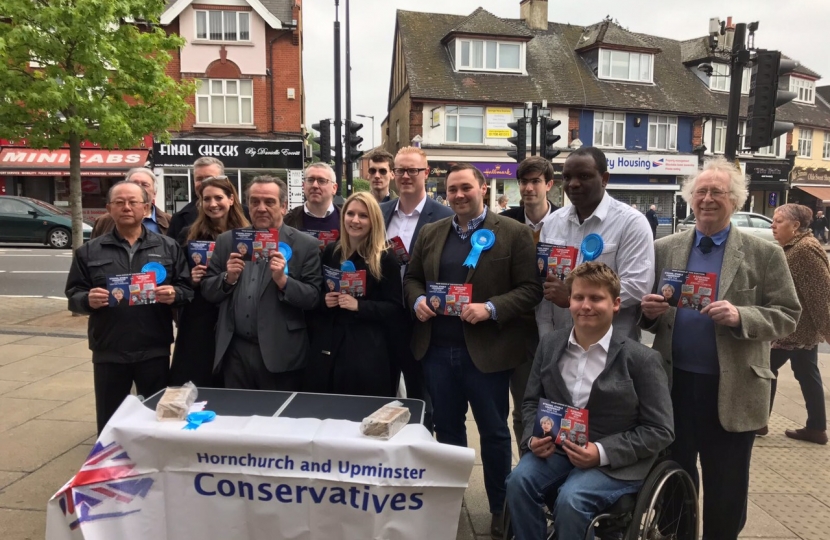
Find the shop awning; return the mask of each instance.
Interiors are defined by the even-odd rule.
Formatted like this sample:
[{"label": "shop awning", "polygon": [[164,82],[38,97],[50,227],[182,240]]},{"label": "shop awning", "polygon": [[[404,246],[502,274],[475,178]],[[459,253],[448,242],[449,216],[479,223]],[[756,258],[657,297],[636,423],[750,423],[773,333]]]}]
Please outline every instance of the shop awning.
[{"label": "shop awning", "polygon": [[792,186],[804,191],[822,201],[826,205],[830,205],[830,187],[808,186],[797,186]]},{"label": "shop awning", "polygon": [[[70,158],[68,149],[60,149],[53,151],[42,149],[20,148],[5,148],[0,153],[0,175],[17,176],[68,176]],[[128,169],[145,166],[149,154],[149,150],[115,150],[81,149],[81,176],[122,176]]]}]

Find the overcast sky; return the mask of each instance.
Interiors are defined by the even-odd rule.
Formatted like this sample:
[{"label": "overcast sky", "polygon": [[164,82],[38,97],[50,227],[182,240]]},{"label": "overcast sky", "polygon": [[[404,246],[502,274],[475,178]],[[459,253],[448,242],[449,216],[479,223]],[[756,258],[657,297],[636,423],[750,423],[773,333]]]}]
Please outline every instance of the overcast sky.
[{"label": "overcast sky", "polygon": [[[799,0],[797,8],[780,0],[593,0],[582,2],[551,0],[549,4],[549,21],[587,26],[598,22],[609,15],[631,31],[682,40],[707,34],[709,17],[732,17],[735,22],[760,22],[756,38],[755,47],[780,50],[825,77],[817,83],[822,86],[830,83],[830,0]],[[386,117],[390,78],[396,10],[400,9],[425,12],[469,15],[479,6],[500,17],[519,19],[519,0],[420,0],[413,2],[398,0],[351,0],[352,113],[375,116],[374,144],[380,144],[380,123]],[[321,119],[334,117],[333,83],[333,22],[335,18],[334,0],[304,0],[304,64],[308,128]],[[364,150],[372,147],[371,120],[362,118],[354,118],[363,123]],[[340,0],[341,33],[345,36],[345,0]]]}]

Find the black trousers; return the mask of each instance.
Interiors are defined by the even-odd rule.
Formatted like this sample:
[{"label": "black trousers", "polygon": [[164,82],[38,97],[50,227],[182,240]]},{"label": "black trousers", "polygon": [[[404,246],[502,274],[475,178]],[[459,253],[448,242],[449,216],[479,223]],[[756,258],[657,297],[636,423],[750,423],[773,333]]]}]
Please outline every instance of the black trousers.
[{"label": "black trousers", "polygon": [[770,408],[771,410],[776,392],[778,370],[789,360],[796,379],[800,385],[805,402],[807,413],[806,428],[822,431],[826,430],[826,415],[823,385],[820,372],[817,363],[817,346],[810,349],[796,349],[792,350],[776,349],[771,349],[770,356],[770,368],[777,377],[772,382]]},{"label": "black trousers", "polygon": [[231,389],[267,390],[278,391],[301,391],[304,379],[304,369],[286,372],[274,373],[270,372],[265,365],[261,352],[259,344],[248,341],[237,337],[233,337],[224,356],[222,366],[225,387]]},{"label": "black trousers", "polygon": [[93,363],[94,383],[96,403],[96,412],[98,433],[100,434],[106,424],[126,397],[130,394],[133,382],[135,383],[138,394],[146,398],[165,388],[168,383],[170,360],[169,355],[135,363],[115,363],[107,362]]},{"label": "black trousers", "polygon": [[718,375],[703,375],[674,369],[671,395],[674,409],[675,441],[670,447],[670,457],[689,473],[699,490],[700,482],[697,466],[698,456],[701,464],[703,491],[703,540],[735,540],[745,525],[751,454],[755,436],[754,431],[734,433],[726,431],[721,425],[718,415]]}]

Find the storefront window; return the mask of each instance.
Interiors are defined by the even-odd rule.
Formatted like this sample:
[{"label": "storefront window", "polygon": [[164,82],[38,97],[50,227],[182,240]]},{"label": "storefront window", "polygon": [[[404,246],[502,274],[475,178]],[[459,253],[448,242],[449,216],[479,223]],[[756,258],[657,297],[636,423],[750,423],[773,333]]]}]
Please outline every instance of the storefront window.
[{"label": "storefront window", "polygon": [[[244,201],[248,189],[254,178],[258,176],[268,175],[278,177],[287,183],[287,170],[283,169],[278,169],[274,170],[241,170],[241,189],[240,196]],[[233,175],[236,176],[237,171],[233,171]],[[229,173],[229,178],[234,178]]]},{"label": "storefront window", "polygon": [[[107,193],[113,184],[124,179],[122,176],[108,177],[91,177],[83,176],[81,179],[82,201],[83,214],[84,220],[91,222],[106,213]],[[70,176],[57,176],[50,178],[54,185],[54,205],[62,208],[68,208],[70,204]],[[24,180],[24,185],[29,182],[28,178]],[[36,197],[42,200],[49,200],[41,197]]]}]

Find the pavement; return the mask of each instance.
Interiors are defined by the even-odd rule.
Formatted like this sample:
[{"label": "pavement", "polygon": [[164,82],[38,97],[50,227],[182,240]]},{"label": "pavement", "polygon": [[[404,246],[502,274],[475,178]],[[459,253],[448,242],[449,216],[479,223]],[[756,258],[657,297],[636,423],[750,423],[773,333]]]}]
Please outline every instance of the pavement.
[{"label": "pavement", "polygon": [[[45,534],[45,512],[47,501],[80,467],[96,438],[91,355],[86,342],[86,317],[72,317],[66,309],[66,301],[47,298],[0,297],[0,532],[1,540],[42,540]],[[747,525],[740,538],[824,540],[830,535],[830,447],[789,440],[783,434],[784,429],[802,426],[806,418],[803,397],[790,369],[785,365],[780,374],[779,389],[770,423],[770,436],[756,439],[753,455]],[[484,488],[477,429],[470,415],[467,424],[470,445],[477,450],[476,461],[460,514],[457,540],[489,540],[490,517]],[[830,377],[830,353],[822,346],[819,361],[825,381]],[[518,457],[514,447],[514,464]]]}]

